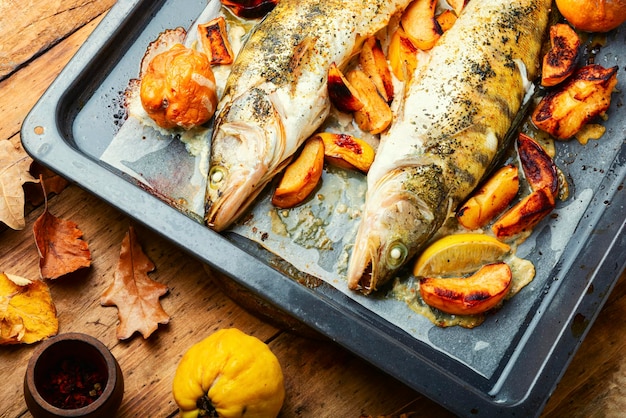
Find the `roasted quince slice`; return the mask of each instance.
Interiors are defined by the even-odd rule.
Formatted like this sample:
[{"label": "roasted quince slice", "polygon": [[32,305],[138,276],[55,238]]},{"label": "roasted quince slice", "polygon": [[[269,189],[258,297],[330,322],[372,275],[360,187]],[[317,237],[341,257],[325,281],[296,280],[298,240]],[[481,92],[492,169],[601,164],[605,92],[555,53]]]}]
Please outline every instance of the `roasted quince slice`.
[{"label": "roasted quince slice", "polygon": [[340,69],[336,65],[335,63],[332,63],[329,68],[327,82],[327,86],[330,100],[333,105],[339,110],[346,113],[350,113],[355,112],[363,108],[364,105],[362,101],[359,97],[359,93],[346,78]]},{"label": "roasted quince slice", "polygon": [[505,298],[512,284],[512,273],[510,268],[504,261],[485,265],[472,275],[468,277],[445,278],[441,277],[428,277],[420,279],[419,292],[425,303],[444,312],[455,315],[473,315],[483,313],[495,307]]},{"label": "roasted quince slice", "polygon": [[324,152],[326,160],[330,163],[343,168],[362,171],[361,172],[367,173],[374,159],[375,152],[371,145],[359,138],[346,134],[325,132],[315,135],[321,138],[324,144]]},{"label": "roasted quince slice", "polygon": [[369,37],[364,43],[359,58],[359,63],[364,72],[368,75],[376,87],[378,91],[389,104],[394,98],[394,87],[390,69],[380,42],[376,37]]},{"label": "roasted quince slice", "polygon": [[506,240],[520,236],[524,233],[531,233],[534,227],[550,213],[551,213],[555,206],[555,197],[549,186],[533,191],[501,216],[492,226],[492,230],[498,239]]},{"label": "roasted quince slice", "polygon": [[456,15],[458,17],[463,9],[464,9],[466,5],[469,0],[446,0],[446,2],[452,9]]},{"label": "roasted quince slice", "polygon": [[464,227],[470,230],[481,228],[486,225],[498,215],[506,209],[518,193],[519,187],[519,171],[517,166],[511,164],[501,168],[478,189],[470,197],[458,210],[456,216],[459,223]]},{"label": "roasted quince slice", "polygon": [[413,44],[402,28],[398,27],[392,34],[388,49],[388,59],[393,73],[399,81],[408,81],[416,69],[418,61],[418,50]]},{"label": "roasted quince slice", "polygon": [[441,36],[443,32],[435,16],[438,0],[414,0],[405,10],[401,18],[401,23],[402,27],[415,46],[420,49],[425,51],[432,48]]},{"label": "roasted quince slice", "polygon": [[617,83],[617,75],[618,67],[605,68],[597,64],[590,64],[579,69],[569,78],[547,94],[540,102],[532,114],[532,122],[540,129],[560,140],[565,140],[574,136],[581,128],[595,117],[604,113],[609,108],[611,101],[611,95]]},{"label": "roasted quince slice", "polygon": [[559,176],[558,171],[553,159],[547,153],[542,146],[529,136],[521,132],[517,141],[517,148],[520,161],[526,179],[533,190],[537,190],[546,188],[556,197],[558,193],[559,185]]},{"label": "roasted quince slice", "polygon": [[458,18],[456,14],[451,9],[447,9],[435,17],[441,28],[442,32],[445,32],[451,28],[454,24]]},{"label": "roasted quince slice", "polygon": [[562,23],[558,23],[550,27],[550,34],[551,48],[546,54],[543,59],[541,80],[541,84],[547,87],[559,84],[573,73],[575,69],[580,47],[580,39],[577,34],[568,24]]},{"label": "roasted quince slice", "polygon": [[198,32],[203,49],[209,58],[211,65],[228,65],[233,63],[234,55],[228,37],[225,19],[223,16],[219,16],[206,23],[198,25]]},{"label": "roasted quince slice", "polygon": [[363,104],[362,108],[354,113],[354,117],[355,121],[361,130],[374,134],[378,134],[384,131],[391,123],[393,116],[389,105],[379,93],[374,84],[366,74],[361,69],[353,69],[347,75],[347,79],[356,91],[360,100]]},{"label": "roasted quince slice", "polygon": [[313,136],[305,141],[303,148],[297,158],[288,165],[272,197],[272,204],[277,207],[284,209],[294,207],[300,204],[315,190],[322,176],[324,160],[324,144],[322,140],[319,136]]}]

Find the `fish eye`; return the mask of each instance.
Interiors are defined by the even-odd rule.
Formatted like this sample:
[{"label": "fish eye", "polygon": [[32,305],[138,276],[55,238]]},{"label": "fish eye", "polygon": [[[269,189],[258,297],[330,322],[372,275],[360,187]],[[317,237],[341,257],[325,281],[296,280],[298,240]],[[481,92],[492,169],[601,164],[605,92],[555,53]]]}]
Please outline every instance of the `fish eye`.
[{"label": "fish eye", "polygon": [[222,183],[226,176],[226,171],[223,167],[219,166],[215,166],[210,169],[209,176],[210,186],[214,188],[217,188]]},{"label": "fish eye", "polygon": [[395,268],[399,267],[403,264],[406,259],[408,255],[408,250],[406,246],[401,242],[393,242],[389,247],[386,256],[386,260],[390,267]]}]

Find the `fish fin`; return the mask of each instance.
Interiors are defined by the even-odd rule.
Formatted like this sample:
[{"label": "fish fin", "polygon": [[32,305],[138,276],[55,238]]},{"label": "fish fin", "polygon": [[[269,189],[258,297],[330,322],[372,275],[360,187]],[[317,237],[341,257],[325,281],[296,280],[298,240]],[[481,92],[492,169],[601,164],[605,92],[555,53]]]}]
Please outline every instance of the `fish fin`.
[{"label": "fish fin", "polygon": [[[318,39],[315,37],[308,36],[301,41],[295,48],[288,67],[291,80],[298,80],[303,72],[303,63],[309,62],[309,57],[315,53],[315,45]],[[295,93],[297,83],[292,83],[292,93]]]}]

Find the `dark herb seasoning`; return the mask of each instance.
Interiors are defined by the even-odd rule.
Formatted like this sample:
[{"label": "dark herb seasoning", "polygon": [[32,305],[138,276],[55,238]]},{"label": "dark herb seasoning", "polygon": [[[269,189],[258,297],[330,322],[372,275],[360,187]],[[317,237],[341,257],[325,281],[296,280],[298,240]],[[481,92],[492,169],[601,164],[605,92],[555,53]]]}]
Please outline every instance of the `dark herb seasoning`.
[{"label": "dark herb seasoning", "polygon": [[65,409],[75,409],[87,406],[95,401],[103,392],[107,376],[97,366],[79,358],[66,358],[48,370],[44,376],[41,392],[45,400],[52,405],[58,408]]}]

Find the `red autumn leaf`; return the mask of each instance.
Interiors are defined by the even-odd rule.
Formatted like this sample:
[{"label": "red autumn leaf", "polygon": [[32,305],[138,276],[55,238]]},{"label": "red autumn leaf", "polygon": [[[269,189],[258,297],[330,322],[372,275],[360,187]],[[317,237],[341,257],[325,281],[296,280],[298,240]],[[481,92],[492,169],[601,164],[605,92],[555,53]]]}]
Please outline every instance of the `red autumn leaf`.
[{"label": "red autumn leaf", "polygon": [[91,256],[87,242],[82,239],[83,234],[75,222],[58,218],[49,213],[46,200],[44,210],[33,226],[33,231],[40,258],[40,274],[43,279],[54,279],[91,265]]},{"label": "red autumn leaf", "polygon": [[162,308],[159,299],[168,292],[168,287],[149,278],[147,274],[155,269],[153,262],[144,254],[133,227],[130,227],[122,243],[120,257],[114,277],[114,281],[101,297],[101,305],[106,306],[116,305],[118,309],[119,324],[117,330],[117,339],[127,339],[137,330],[146,339],[158,328],[158,324],[168,324],[169,316]]}]

